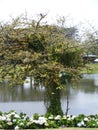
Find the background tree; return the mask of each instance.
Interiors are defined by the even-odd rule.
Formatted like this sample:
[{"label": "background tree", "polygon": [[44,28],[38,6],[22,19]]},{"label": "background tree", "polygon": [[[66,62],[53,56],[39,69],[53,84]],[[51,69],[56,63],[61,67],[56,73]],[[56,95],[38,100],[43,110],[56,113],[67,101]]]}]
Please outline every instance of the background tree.
[{"label": "background tree", "polygon": [[85,46],[85,50],[84,53],[87,54],[98,55],[98,31],[93,28],[92,32],[91,30],[89,30],[86,32],[85,33],[84,40],[82,44]]}]

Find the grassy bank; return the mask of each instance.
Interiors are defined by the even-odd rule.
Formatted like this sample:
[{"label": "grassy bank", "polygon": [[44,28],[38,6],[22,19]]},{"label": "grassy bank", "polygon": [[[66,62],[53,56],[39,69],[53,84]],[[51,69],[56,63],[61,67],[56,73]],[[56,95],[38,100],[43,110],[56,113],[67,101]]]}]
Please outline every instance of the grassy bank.
[{"label": "grassy bank", "polygon": [[54,129],[57,130],[98,130],[98,128],[65,128],[63,129]]},{"label": "grassy bank", "polygon": [[59,129],[62,130],[98,130],[98,128],[66,128],[64,129]]},{"label": "grassy bank", "polygon": [[97,74],[98,74],[98,63],[89,63],[91,64],[86,64],[86,66],[82,69],[82,73]]},{"label": "grassy bank", "polygon": [[[98,130],[98,128],[60,128],[56,129],[52,128],[50,129],[35,129],[38,130]],[[35,130],[33,129],[22,129],[25,130]],[[0,130],[4,130],[5,129],[0,129]],[[9,130],[8,128],[7,130]]]}]

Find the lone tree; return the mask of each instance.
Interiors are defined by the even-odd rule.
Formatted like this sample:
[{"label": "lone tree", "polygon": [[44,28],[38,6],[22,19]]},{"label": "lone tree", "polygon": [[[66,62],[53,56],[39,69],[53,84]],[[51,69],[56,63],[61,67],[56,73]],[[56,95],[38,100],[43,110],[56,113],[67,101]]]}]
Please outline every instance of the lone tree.
[{"label": "lone tree", "polygon": [[[80,79],[80,72],[82,65],[82,49],[79,43],[75,38],[75,34],[72,35],[72,32],[75,33],[75,29],[73,27],[68,29],[63,26],[53,25],[49,25],[43,22],[43,18],[44,19],[46,15],[40,14],[38,20],[38,21],[28,19],[25,17],[19,17],[15,19],[13,19],[11,23],[0,24],[0,82],[4,82],[6,81],[11,85],[13,86],[17,84],[22,84],[26,78],[28,76],[33,78],[34,82],[38,85],[42,84],[42,85],[46,87],[47,90],[51,89],[50,99],[54,101],[54,97],[53,97],[56,93],[59,97],[61,93],[57,91],[64,87],[67,81],[76,81],[79,77]],[[55,108],[51,109],[47,109],[52,113],[55,114],[60,114],[63,112],[58,112],[60,108],[57,107],[54,113],[53,109]],[[52,106],[52,104],[49,105]]]}]

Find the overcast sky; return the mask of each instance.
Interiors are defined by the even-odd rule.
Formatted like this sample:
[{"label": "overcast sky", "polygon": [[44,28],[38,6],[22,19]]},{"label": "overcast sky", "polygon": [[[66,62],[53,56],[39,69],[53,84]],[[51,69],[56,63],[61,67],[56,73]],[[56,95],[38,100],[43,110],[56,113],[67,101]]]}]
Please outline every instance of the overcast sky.
[{"label": "overcast sky", "polygon": [[51,23],[55,21],[53,20],[60,16],[68,16],[68,20],[69,18],[73,24],[84,23],[84,22],[92,24],[94,26],[98,26],[98,0],[0,0],[0,21],[8,21],[10,18],[10,16],[15,17],[20,15],[21,14],[27,12],[31,17],[31,15],[34,16],[40,13],[48,13],[48,19]]}]

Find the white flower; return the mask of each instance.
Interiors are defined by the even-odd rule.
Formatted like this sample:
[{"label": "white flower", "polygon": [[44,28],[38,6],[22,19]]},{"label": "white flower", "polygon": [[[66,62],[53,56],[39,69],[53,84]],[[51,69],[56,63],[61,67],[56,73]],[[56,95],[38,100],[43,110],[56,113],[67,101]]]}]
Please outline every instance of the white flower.
[{"label": "white flower", "polygon": [[49,126],[49,125],[46,121],[45,126]]},{"label": "white flower", "polygon": [[28,118],[28,115],[25,115],[24,118],[24,120]]},{"label": "white flower", "polygon": [[52,115],[47,118],[51,120],[53,119],[53,115]]},{"label": "white flower", "polygon": [[67,116],[65,115],[64,114],[63,119],[67,119]]},{"label": "white flower", "polygon": [[72,120],[72,116],[70,115],[65,116],[67,117],[67,120]]},{"label": "white flower", "polygon": [[13,122],[16,122],[16,119],[13,119]]},{"label": "white flower", "polygon": [[12,115],[13,115],[17,114],[14,112],[9,113]]},{"label": "white flower", "polygon": [[66,120],[71,120],[71,117],[70,117]]},{"label": "white flower", "polygon": [[43,121],[39,121],[39,123],[37,124],[43,125],[45,123]]},{"label": "white flower", "polygon": [[23,126],[24,124],[22,122],[18,125]]},{"label": "white flower", "polygon": [[32,116],[30,119],[30,120],[32,123],[34,119],[33,118]]},{"label": "white flower", "polygon": [[42,125],[42,124],[46,123],[46,118],[44,117],[39,117],[39,119],[38,120],[40,125]]},{"label": "white flower", "polygon": [[85,126],[85,125],[84,121],[81,121],[81,125],[84,126]]},{"label": "white flower", "polygon": [[88,121],[90,120],[86,117],[85,116],[84,121]]},{"label": "white flower", "polygon": [[77,116],[72,116],[72,120],[74,120],[76,117]]},{"label": "white flower", "polygon": [[46,120],[46,118],[44,117],[39,117],[38,120]]},{"label": "white flower", "polygon": [[5,118],[10,118],[11,114],[9,114],[5,116],[7,117]]},{"label": "white flower", "polygon": [[12,125],[14,123],[10,122],[7,122],[8,125]]},{"label": "white flower", "polygon": [[77,124],[78,127],[85,126],[85,125],[84,121],[82,121]]},{"label": "white flower", "polygon": [[17,126],[13,129],[15,130],[19,130],[19,127]]},{"label": "white flower", "polygon": [[55,120],[60,120],[61,118],[60,114],[59,116],[58,114],[55,118]]},{"label": "white flower", "polygon": [[39,120],[34,120],[32,121],[36,124],[39,124]]},{"label": "white flower", "polygon": [[59,77],[62,77],[62,74],[60,72]]},{"label": "white flower", "polygon": [[1,120],[4,121],[6,120],[6,117],[4,116],[2,116]]},{"label": "white flower", "polygon": [[17,114],[15,114],[14,116],[15,118],[19,118],[21,117]]},{"label": "white flower", "polygon": [[83,126],[82,125],[80,121],[77,125],[79,127]]},{"label": "white flower", "polygon": [[31,125],[33,123],[31,121],[27,123],[27,126]]},{"label": "white flower", "polygon": [[82,125],[80,121],[77,125],[79,127],[83,126]]},{"label": "white flower", "polygon": [[6,121],[10,122],[12,120],[9,118],[7,118]]},{"label": "white flower", "polygon": [[43,124],[47,123],[46,118],[44,117],[39,117],[38,120],[33,120],[34,123],[42,125]]}]

